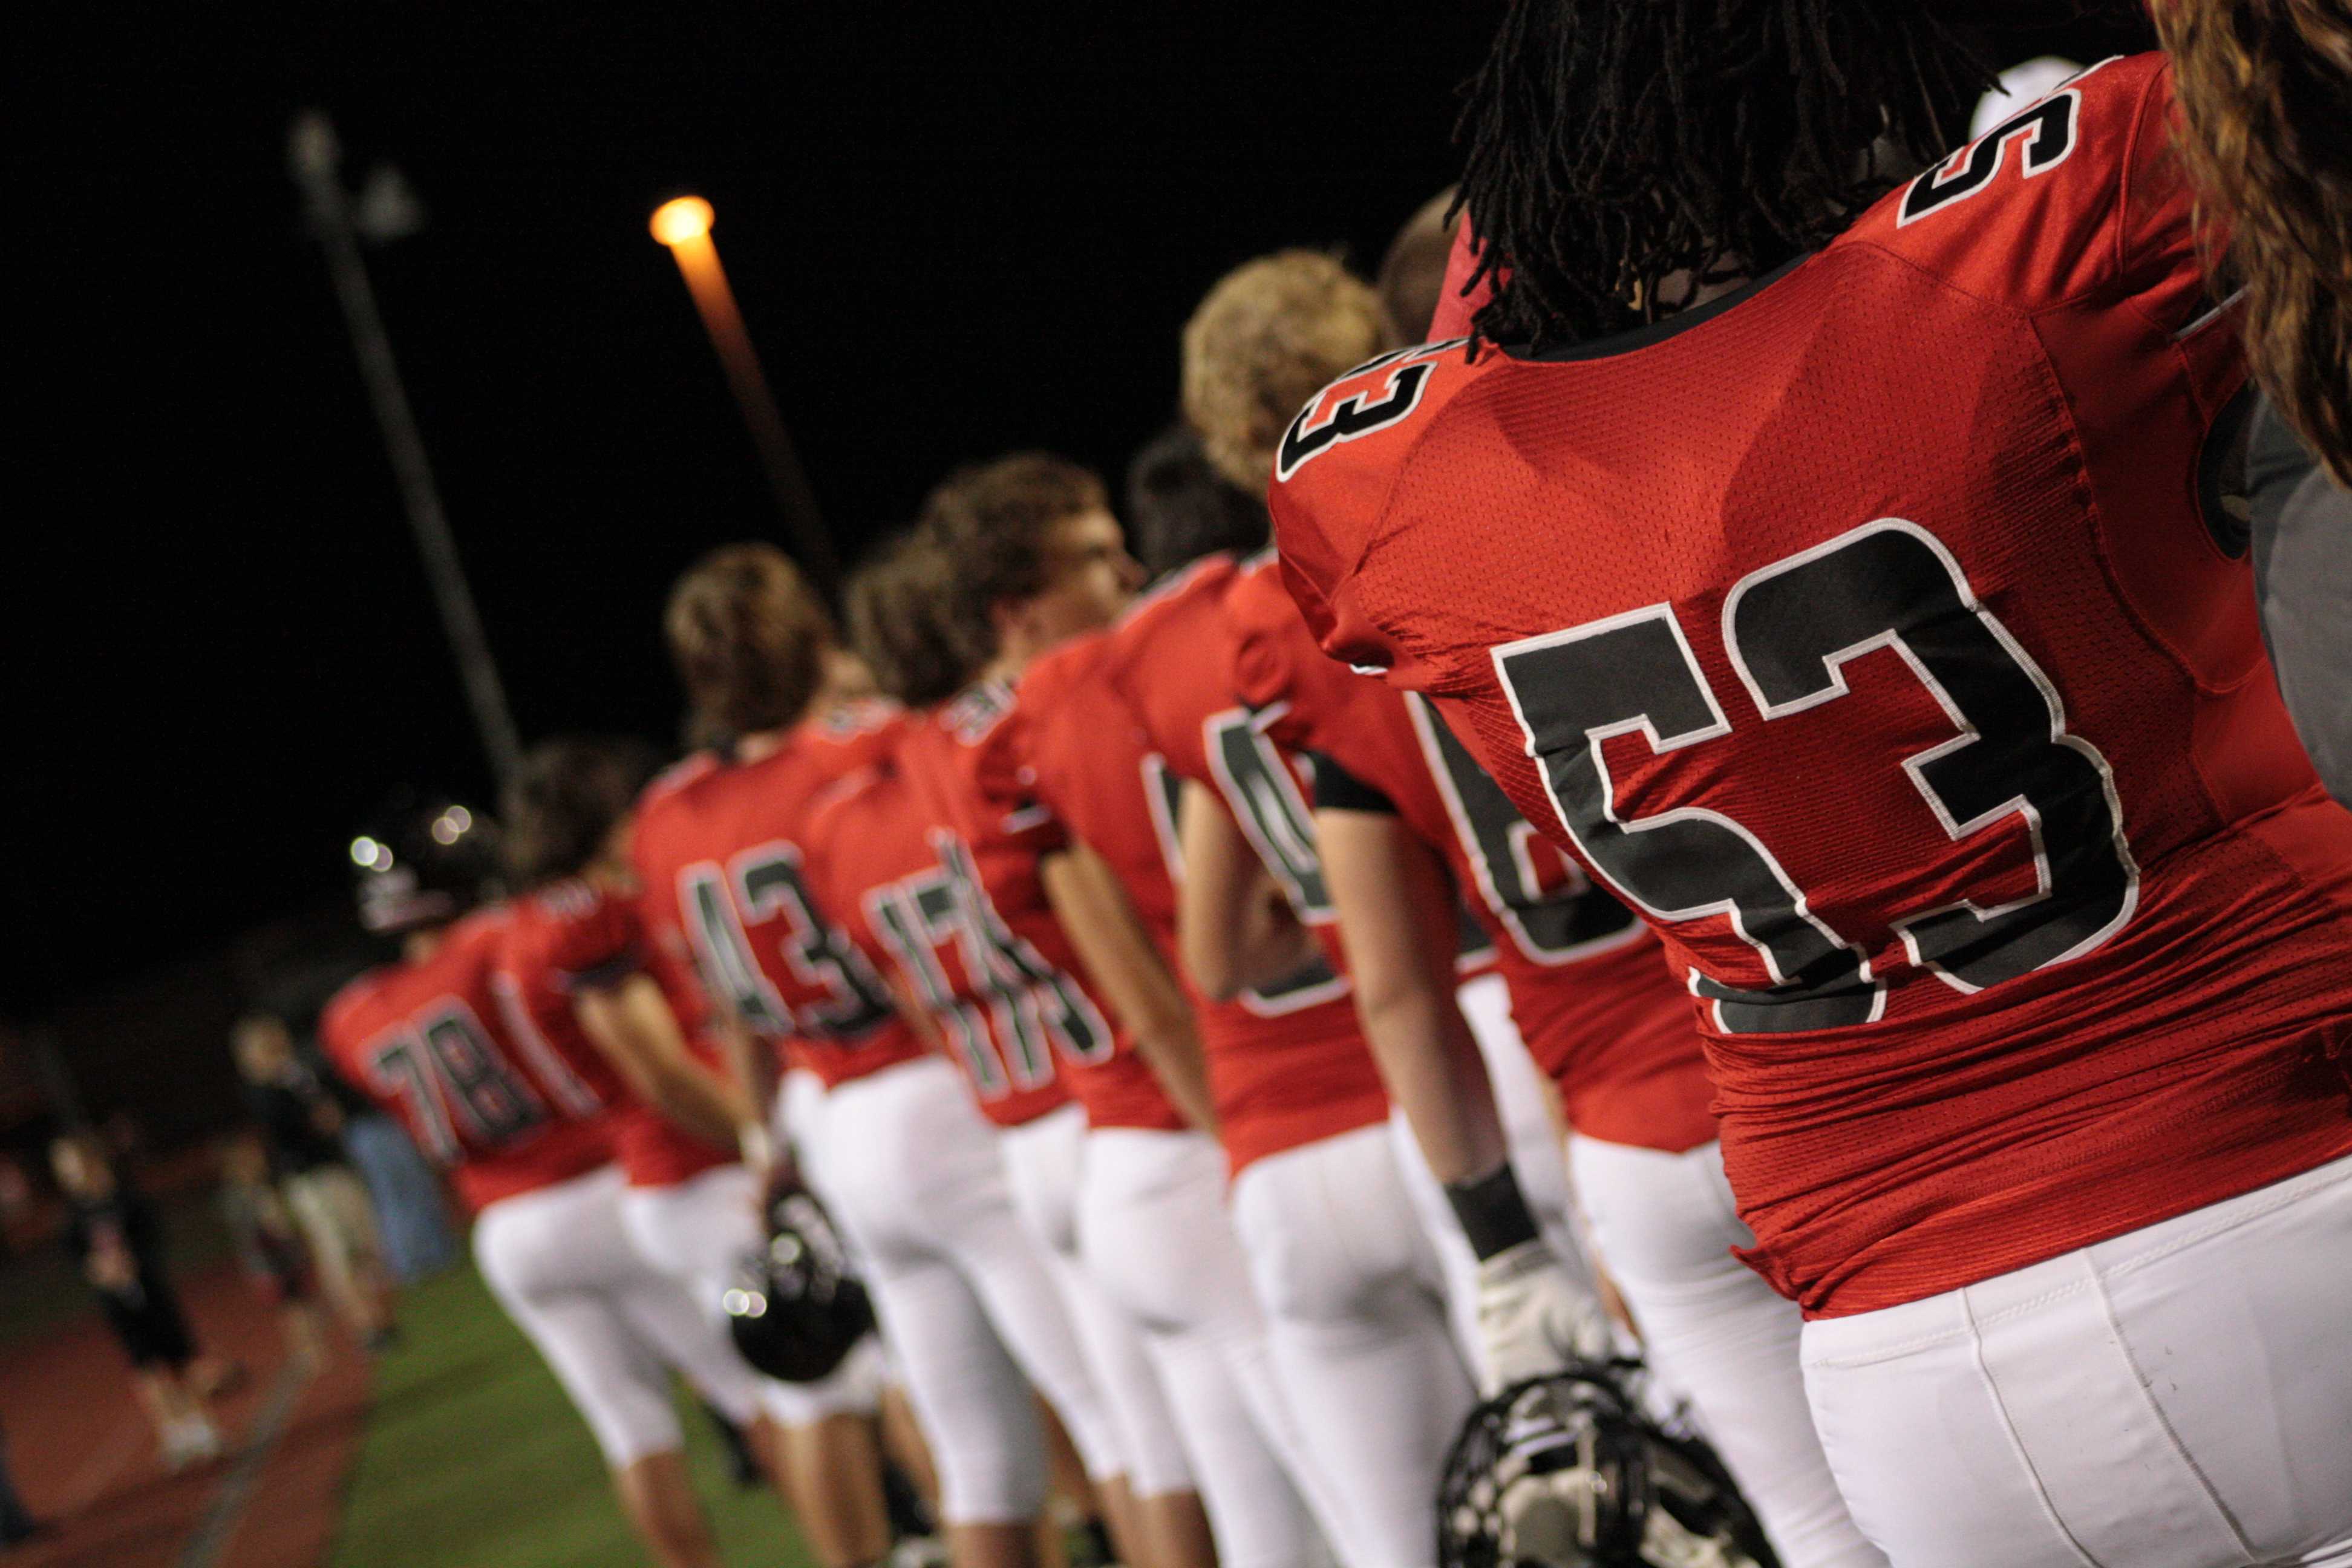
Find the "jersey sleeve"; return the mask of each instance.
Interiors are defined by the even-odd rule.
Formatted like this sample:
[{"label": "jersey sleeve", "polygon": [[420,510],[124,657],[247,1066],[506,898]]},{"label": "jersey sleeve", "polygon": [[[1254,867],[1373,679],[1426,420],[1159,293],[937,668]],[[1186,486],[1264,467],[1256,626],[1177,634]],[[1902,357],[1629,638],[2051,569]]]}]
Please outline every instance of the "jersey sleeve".
[{"label": "jersey sleeve", "polygon": [[1879,245],[1967,292],[2032,311],[2081,302],[2118,299],[2171,331],[2185,327],[2208,308],[2195,229],[2192,191],[2171,142],[2175,110],[2172,68],[2163,57],[2152,54],[2104,60],[2002,120],[1884,200],[1857,226],[1856,237]]},{"label": "jersey sleeve", "polygon": [[1439,409],[1475,379],[1497,351],[1488,347],[1472,361],[1458,339],[1388,355],[1339,378],[1307,402],[1282,438],[1268,499],[1283,581],[1317,642],[1329,657],[1412,688],[1435,680],[1408,645],[1365,613],[1355,591],[1356,577],[1381,544],[1393,489],[1418,439]]}]

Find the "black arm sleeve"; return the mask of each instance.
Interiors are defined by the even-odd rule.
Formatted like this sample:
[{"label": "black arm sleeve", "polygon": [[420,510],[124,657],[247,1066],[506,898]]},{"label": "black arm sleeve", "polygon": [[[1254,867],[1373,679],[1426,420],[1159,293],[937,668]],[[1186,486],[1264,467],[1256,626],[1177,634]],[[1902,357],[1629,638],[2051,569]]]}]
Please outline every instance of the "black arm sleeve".
[{"label": "black arm sleeve", "polygon": [[1398,815],[1396,806],[1381,791],[1349,773],[1325,752],[1310,752],[1305,753],[1312,764],[1314,806],[1318,809],[1347,810],[1391,816]]},{"label": "black arm sleeve", "polygon": [[2352,805],[2352,494],[2336,487],[2265,399],[2255,419],[2245,464],[2252,551],[2263,634],[2291,716],[2325,786],[2336,800]]}]

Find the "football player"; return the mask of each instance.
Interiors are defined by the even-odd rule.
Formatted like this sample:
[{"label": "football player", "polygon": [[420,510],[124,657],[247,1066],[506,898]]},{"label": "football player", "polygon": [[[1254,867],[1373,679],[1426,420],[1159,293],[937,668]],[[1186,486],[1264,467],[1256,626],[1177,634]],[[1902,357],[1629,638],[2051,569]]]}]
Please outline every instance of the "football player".
[{"label": "football player", "polygon": [[[936,557],[904,548],[860,575],[851,608],[860,652],[884,689],[912,710],[894,748],[827,795],[801,836],[808,888],[859,964],[932,1041],[936,1054],[830,1091],[823,1142],[838,1214],[868,1262],[869,1279],[938,1459],[950,1547],[960,1564],[1027,1563],[1045,1487],[1044,1452],[1028,1391],[1033,1384],[1059,1416],[1110,1509],[1120,1507],[1115,1479],[1129,1473],[1124,1434],[1144,1428],[1157,1388],[1150,1374],[1124,1384],[1117,1415],[1089,1370],[1123,1324],[1095,1323],[1081,1348],[1064,1278],[1020,1213],[1016,1162],[1002,1145],[1070,1102],[1059,1067],[1065,1057],[1106,1055],[1109,1032],[1070,981],[981,911],[971,868],[908,773],[908,749],[968,677],[969,662],[940,635],[936,610],[943,580]],[[1190,1488],[1180,1447],[1154,1443],[1145,1456],[1146,1496]],[[1112,1515],[1125,1551],[1149,1561],[1129,1521]]]},{"label": "football player", "polygon": [[[765,542],[722,546],[695,563],[673,585],[664,614],[664,634],[688,700],[689,728],[716,741],[655,779],[638,800],[627,839],[648,964],[656,973],[690,972],[717,1009],[710,1026],[731,1074],[751,1097],[752,1121],[737,1132],[746,1164],[763,1181],[793,1172],[831,1202],[822,1142],[823,1098],[804,1101],[789,1163],[776,1153],[768,1121],[782,1113],[780,1076],[827,1085],[919,1058],[923,1046],[896,1017],[885,990],[813,915],[800,885],[796,835],[815,795],[886,745],[895,716],[874,704],[844,707],[821,700],[835,634],[823,605],[782,552]],[[786,1391],[785,1468],[816,1548],[830,1561],[861,1560],[876,1542],[880,1475],[871,1420],[886,1393],[877,1350],[858,1351],[834,1377]]]},{"label": "football player", "polygon": [[[501,823],[509,868],[530,896],[516,900],[508,948],[494,978],[514,1028],[570,1057],[600,1052],[635,1092],[635,1102],[615,1109],[615,1157],[628,1183],[621,1215],[632,1240],[653,1265],[688,1287],[711,1315],[746,1258],[760,1248],[761,1178],[738,1157],[740,1133],[762,1121],[708,1035],[709,1006],[690,970],[646,940],[630,855],[632,805],[658,771],[651,749],[632,742],[569,739],[535,746],[508,790]],[[769,1456],[813,1548],[827,1568],[854,1568],[881,1557],[891,1542],[870,1423],[881,1367],[870,1341],[858,1365],[814,1386],[761,1380],[760,1401],[783,1436]]]},{"label": "football player", "polygon": [[613,1163],[616,1108],[630,1098],[619,1074],[594,1052],[566,1058],[541,1037],[514,1029],[496,980],[516,921],[512,906],[492,902],[499,870],[488,822],[451,803],[353,842],[363,925],[402,938],[402,958],[355,979],[330,1005],[320,1022],[321,1045],[340,1073],[400,1121],[474,1213],[473,1250],[490,1290],[540,1352],[594,1434],[626,1514],[652,1558],[665,1568],[718,1568],[718,1550],[688,1475],[668,1381],[672,1368],[685,1373],[739,1426],[761,1423],[756,1379],[679,1285],[647,1264],[629,1241],[620,1216],[624,1178]]},{"label": "football player", "polygon": [[[1430,1562],[1434,1547],[1428,1506],[1446,1447],[1472,1399],[1472,1384],[1448,1321],[1441,1253],[1412,1195],[1415,1162],[1389,1125],[1389,1105],[1347,991],[1314,930],[1330,920],[1298,776],[1255,728],[1234,687],[1232,629],[1223,602],[1237,575],[1234,557],[1220,553],[1189,567],[1124,620],[1115,632],[1110,679],[1172,781],[1179,888],[1178,949],[1184,968],[1207,997],[1237,1006],[1202,1016],[1213,1083],[1239,1101],[1264,1100],[1221,1126],[1234,1169],[1234,1215],[1270,1322],[1276,1368],[1324,1485],[1339,1502],[1334,1545],[1349,1563]],[[1307,313],[1282,325],[1295,352],[1311,357],[1333,339],[1378,343],[1388,332],[1378,300],[1328,258],[1299,251],[1262,265],[1242,289],[1289,273],[1351,308]],[[1219,312],[1197,316],[1187,341],[1188,375],[1203,337],[1238,321]]]},{"label": "football player", "polygon": [[[1496,286],[1472,340],[1393,355],[1314,396],[1283,437],[1272,499],[1289,584],[1328,653],[1424,694],[1528,818],[1653,924],[1694,995],[1752,1263],[1807,1311],[1802,1354],[1817,1430],[1858,1526],[1903,1565],[2352,1560],[2352,1320],[2340,1311],[2352,1275],[2352,817],[2324,796],[2289,727],[2261,642],[2247,573],[2199,501],[2207,436],[2245,378],[2230,317],[2204,294],[2187,193],[2169,145],[2171,73],[2157,58],[2107,60],[1948,156],[1937,150],[1983,78],[1932,7],[1743,0],[1687,28],[1679,7],[1516,0],[1468,101],[1465,196]],[[1880,137],[1928,166],[1889,189],[1871,153]]]},{"label": "football player", "polygon": [[[995,647],[994,672],[1020,679],[980,743],[974,775],[982,800],[974,830],[993,837],[992,824],[1018,819],[1038,855],[1034,889],[1013,884],[1026,922],[1043,924],[1039,892],[1121,1037],[1176,1118],[1112,1120],[1088,1098],[1089,1128],[1075,1216],[1087,1268],[1146,1333],[1207,1501],[1220,1563],[1296,1563],[1313,1555],[1317,1537],[1295,1479],[1312,1485],[1295,1424],[1271,1374],[1264,1323],[1223,1203],[1225,1166],[1213,1135],[1219,1109],[1204,1067],[1193,1005],[1121,884],[1130,875],[1157,889],[1162,934],[1172,938],[1172,895],[1158,823],[1167,816],[1161,774],[1104,678],[1110,637],[1101,628],[1055,637],[1033,632],[1041,605],[1076,595],[1062,624],[1093,619],[1124,596],[1127,578],[1097,585],[1081,551],[1075,561],[1062,535],[1087,529],[1107,542],[1108,500],[1092,478],[1065,468],[1066,511],[1041,516],[966,502],[934,518],[950,572],[950,603],[967,639]],[[1072,1079],[1084,1099],[1089,1073]]]}]

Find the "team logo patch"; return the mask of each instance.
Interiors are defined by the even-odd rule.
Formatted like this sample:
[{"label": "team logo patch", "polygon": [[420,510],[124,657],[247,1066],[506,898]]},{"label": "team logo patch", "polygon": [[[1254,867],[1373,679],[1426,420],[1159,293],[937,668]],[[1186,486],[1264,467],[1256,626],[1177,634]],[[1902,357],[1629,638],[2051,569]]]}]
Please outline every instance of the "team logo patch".
[{"label": "team logo patch", "polygon": [[1277,451],[1276,479],[1286,481],[1307,462],[1337,445],[1368,436],[1406,419],[1417,406],[1438,359],[1446,352],[1460,348],[1467,340],[1459,338],[1399,351],[1367,363],[1334,382],[1308,402],[1285,433]]}]

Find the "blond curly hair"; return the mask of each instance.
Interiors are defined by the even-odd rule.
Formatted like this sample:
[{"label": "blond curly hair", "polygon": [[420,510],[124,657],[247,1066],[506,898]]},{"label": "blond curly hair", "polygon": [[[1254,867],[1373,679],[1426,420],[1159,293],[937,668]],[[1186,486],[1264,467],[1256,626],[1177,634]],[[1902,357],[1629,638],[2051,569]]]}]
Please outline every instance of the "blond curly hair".
[{"label": "blond curly hair", "polygon": [[1307,400],[1326,384],[1356,365],[1398,344],[1378,293],[1329,254],[1290,248],[1244,263],[1219,280],[1198,305],[1182,333],[1181,403],[1185,417],[1199,434],[1210,461],[1225,479],[1255,494],[1266,489],[1282,433]]}]

